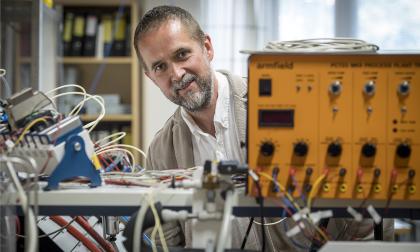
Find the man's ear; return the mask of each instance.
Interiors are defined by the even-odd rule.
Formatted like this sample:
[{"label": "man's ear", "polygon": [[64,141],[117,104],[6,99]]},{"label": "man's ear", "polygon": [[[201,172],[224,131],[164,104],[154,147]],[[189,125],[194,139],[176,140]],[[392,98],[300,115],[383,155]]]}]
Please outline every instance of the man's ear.
[{"label": "man's ear", "polygon": [[209,60],[210,62],[213,59],[214,55],[214,51],[211,40],[210,36],[207,33],[205,36],[204,45],[204,49]]}]

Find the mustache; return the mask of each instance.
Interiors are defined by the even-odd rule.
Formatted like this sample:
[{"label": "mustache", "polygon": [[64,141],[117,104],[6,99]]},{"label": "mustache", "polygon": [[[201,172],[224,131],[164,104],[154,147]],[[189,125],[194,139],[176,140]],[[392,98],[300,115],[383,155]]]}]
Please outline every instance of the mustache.
[{"label": "mustache", "polygon": [[176,92],[183,89],[188,86],[191,82],[197,80],[197,76],[192,74],[191,74],[188,73],[184,75],[180,81],[176,81],[172,82],[173,91]]}]

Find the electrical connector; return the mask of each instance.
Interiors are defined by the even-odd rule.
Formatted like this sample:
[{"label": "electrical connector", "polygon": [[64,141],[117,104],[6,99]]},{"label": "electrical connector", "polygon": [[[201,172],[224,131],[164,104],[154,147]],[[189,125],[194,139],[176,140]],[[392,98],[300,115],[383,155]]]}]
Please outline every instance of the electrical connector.
[{"label": "electrical connector", "polygon": [[359,213],[353,208],[350,206],[348,206],[347,209],[346,209],[349,214],[353,217],[356,222],[361,222],[363,220],[363,216]]}]

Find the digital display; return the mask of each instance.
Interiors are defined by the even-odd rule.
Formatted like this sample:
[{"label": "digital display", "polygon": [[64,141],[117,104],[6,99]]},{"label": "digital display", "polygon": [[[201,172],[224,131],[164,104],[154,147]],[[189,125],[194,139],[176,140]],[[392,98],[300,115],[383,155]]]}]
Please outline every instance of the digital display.
[{"label": "digital display", "polygon": [[290,128],[294,126],[294,110],[287,109],[289,110],[259,110],[259,126],[262,127],[285,127]]}]

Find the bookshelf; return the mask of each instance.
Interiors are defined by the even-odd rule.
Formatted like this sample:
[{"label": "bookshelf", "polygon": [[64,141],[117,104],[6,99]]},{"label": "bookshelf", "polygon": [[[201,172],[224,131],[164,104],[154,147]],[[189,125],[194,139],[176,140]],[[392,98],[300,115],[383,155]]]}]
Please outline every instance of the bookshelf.
[{"label": "bookshelf", "polygon": [[[107,129],[111,133],[121,129],[130,131],[127,133],[128,141],[135,146],[141,147],[140,110],[140,70],[137,58],[131,43],[135,28],[138,22],[138,0],[55,0],[55,7],[62,16],[63,30],[59,33],[61,44],[65,25],[66,11],[70,10],[76,13],[80,9],[81,13],[94,9],[98,16],[98,26],[101,22],[101,10],[110,13],[123,9],[129,29],[129,33],[126,37],[126,55],[120,56],[106,56],[108,54],[91,56],[64,56],[64,49],[58,55],[57,62],[61,69],[72,68],[77,70],[77,84],[82,85],[90,93],[101,95],[118,95],[122,104],[128,105],[129,110],[122,113],[107,113],[98,126],[98,130],[102,131]],[[83,114],[81,117],[82,121],[87,122],[96,119],[97,115],[93,114]]]},{"label": "bookshelf", "polygon": [[101,58],[93,57],[77,57],[74,56],[70,57],[63,57],[58,59],[58,63],[67,64],[103,64],[101,63],[110,64],[129,64],[133,63],[131,57],[105,57]]}]

